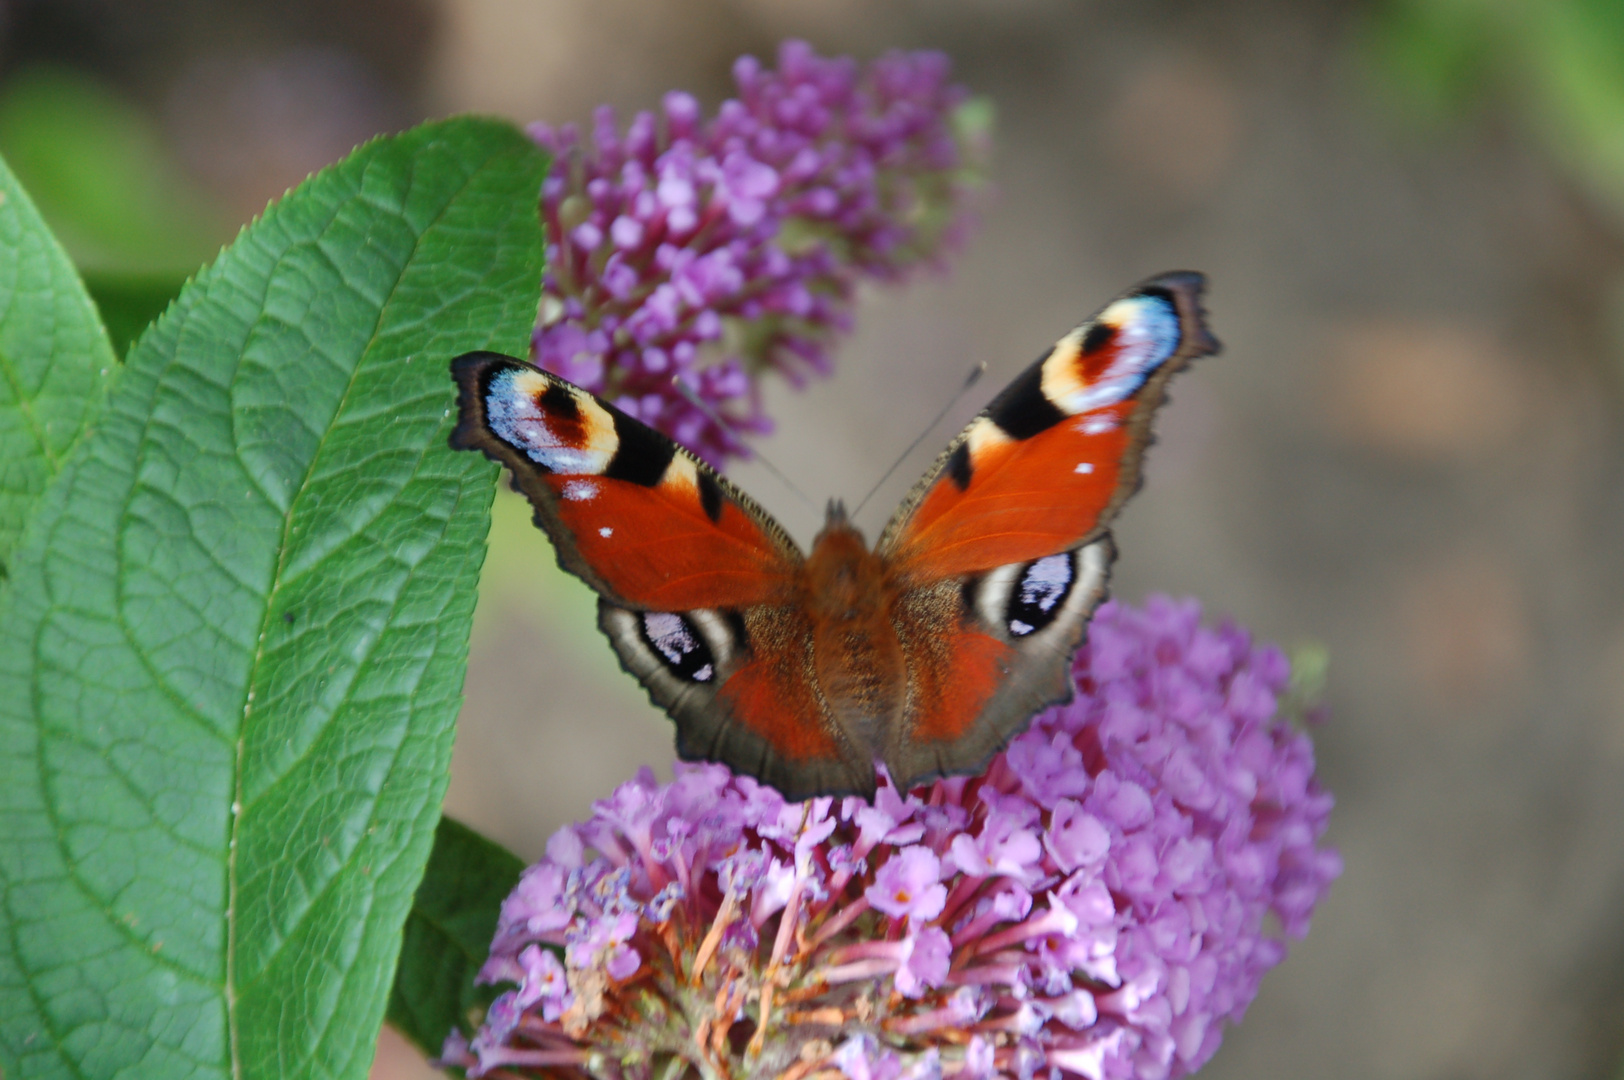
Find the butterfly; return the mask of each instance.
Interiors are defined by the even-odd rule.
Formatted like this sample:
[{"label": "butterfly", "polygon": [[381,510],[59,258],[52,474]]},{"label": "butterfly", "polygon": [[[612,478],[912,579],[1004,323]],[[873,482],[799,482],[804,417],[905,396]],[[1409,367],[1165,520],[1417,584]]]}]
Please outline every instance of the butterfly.
[{"label": "butterfly", "polygon": [[1168,380],[1191,360],[1220,349],[1204,322],[1202,275],[1176,271],[1142,282],[1070,332],[1014,380],[952,441],[903,502],[872,549],[835,500],[808,554],[756,502],[678,444],[587,391],[525,362],[493,352],[468,352],[450,363],[459,394],[452,448],[481,451],[508,469],[555,547],[559,564],[599,593],[599,624],[625,666],[675,721],[679,757],[723,763],[798,800],[818,795],[873,795],[881,762],[900,791],[942,776],[977,773],[1045,707],[1072,698],[1071,660],[1105,591],[1115,550],[1107,527],[1140,483],[1142,457]]}]

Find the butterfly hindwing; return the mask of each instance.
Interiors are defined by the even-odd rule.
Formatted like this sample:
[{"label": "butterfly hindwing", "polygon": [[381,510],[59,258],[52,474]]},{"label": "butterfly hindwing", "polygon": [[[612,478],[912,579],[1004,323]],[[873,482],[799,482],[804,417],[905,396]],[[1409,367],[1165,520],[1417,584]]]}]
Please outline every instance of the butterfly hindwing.
[{"label": "butterfly hindwing", "polygon": [[642,681],[654,702],[666,710],[677,724],[677,756],[690,761],[718,761],[772,786],[792,800],[833,791],[871,793],[876,783],[872,759],[830,723],[815,680],[811,676],[812,628],[804,613],[793,605],[758,605],[738,611],[699,610],[682,613],[631,612],[601,599],[599,622],[628,670]]},{"label": "butterfly hindwing", "polygon": [[902,593],[894,617],[909,665],[909,700],[904,719],[887,746],[884,760],[902,790],[941,776],[979,773],[1038,710],[1071,698],[1070,659],[1083,640],[1088,618],[1104,597],[1114,550],[1108,534],[1077,548],[980,574],[940,581]]}]

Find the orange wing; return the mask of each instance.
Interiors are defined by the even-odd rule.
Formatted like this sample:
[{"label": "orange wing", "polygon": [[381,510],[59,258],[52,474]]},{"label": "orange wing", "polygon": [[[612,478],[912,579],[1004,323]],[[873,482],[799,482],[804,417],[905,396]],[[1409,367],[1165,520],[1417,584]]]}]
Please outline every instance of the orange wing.
[{"label": "orange wing", "polygon": [[1189,361],[1219,348],[1204,324],[1200,301],[1204,278],[1195,273],[1170,273],[1138,285],[1065,337],[1006,388],[952,443],[894,516],[877,546],[897,595],[892,618],[908,659],[909,706],[901,728],[891,733],[884,759],[902,788],[943,775],[977,772],[1045,706],[1071,697],[1070,662],[1094,609],[1104,599],[1114,548],[1106,529],[1140,482],[1142,455],[1168,380]]},{"label": "orange wing", "polygon": [[1155,409],[1163,401],[1166,382],[1193,358],[1218,351],[1218,345],[1204,325],[1200,302],[1204,279],[1196,273],[1176,272],[1154,278],[1129,291],[1065,337],[1006,388],[948,447],[889,523],[877,547],[900,583],[921,584],[1039,558],[1076,547],[1101,533],[1139,483],[1141,460]]}]

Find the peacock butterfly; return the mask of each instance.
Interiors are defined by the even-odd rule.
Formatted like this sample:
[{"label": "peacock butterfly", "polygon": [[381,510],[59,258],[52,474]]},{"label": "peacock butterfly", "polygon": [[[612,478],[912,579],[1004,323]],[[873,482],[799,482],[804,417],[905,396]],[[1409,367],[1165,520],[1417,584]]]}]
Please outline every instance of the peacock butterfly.
[{"label": "peacock butterfly", "polygon": [[897,510],[872,550],[835,500],[808,555],[754,501],[676,443],[579,387],[519,360],[489,352],[467,353],[451,362],[460,411],[450,446],[478,450],[508,468],[555,547],[560,564],[600,594],[599,623],[626,667],[674,720],[680,757],[720,762],[771,785],[793,801],[817,795],[874,794],[878,761],[903,791],[938,777],[979,772],[1043,707],[1071,698],[1071,660],[1102,597],[1115,552],[1107,526],[1140,482],[1142,455],[1168,379],[1191,360],[1220,348],[1203,323],[1201,274],[1176,271],[1142,282],[1067,335],[1019,376],[954,439]]}]

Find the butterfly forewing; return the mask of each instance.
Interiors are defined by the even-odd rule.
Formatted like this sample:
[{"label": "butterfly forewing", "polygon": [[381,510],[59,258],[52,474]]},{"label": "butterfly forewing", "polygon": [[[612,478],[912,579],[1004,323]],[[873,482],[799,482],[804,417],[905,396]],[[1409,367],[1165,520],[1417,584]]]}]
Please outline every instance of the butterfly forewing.
[{"label": "butterfly forewing", "polygon": [[452,362],[459,389],[460,420],[451,437],[452,447],[479,450],[512,470],[516,486],[531,500],[538,524],[552,538],[562,565],[619,606],[643,610],[682,611],[705,607],[737,607],[784,599],[802,556],[788,536],[754,502],[673,441],[584,390],[521,361],[495,353],[469,353]]},{"label": "butterfly forewing", "polygon": [[1154,410],[1161,402],[1167,380],[1192,359],[1219,348],[1203,324],[1200,297],[1204,279],[1196,273],[1163,274],[1129,291],[1069,334],[1010,384],[951,444],[894,515],[877,546],[901,582],[922,583],[1024,562],[1070,549],[1101,533],[1139,483],[1141,460]]}]

